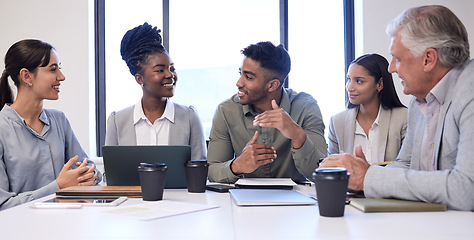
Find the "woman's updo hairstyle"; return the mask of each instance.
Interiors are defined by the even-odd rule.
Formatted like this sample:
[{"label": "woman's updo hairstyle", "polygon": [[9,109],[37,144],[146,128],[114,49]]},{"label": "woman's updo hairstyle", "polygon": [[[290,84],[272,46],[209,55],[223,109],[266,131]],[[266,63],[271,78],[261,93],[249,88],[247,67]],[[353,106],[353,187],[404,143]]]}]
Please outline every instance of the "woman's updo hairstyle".
[{"label": "woman's updo hairstyle", "polygon": [[153,27],[146,22],[142,25],[140,25],[126,32],[121,42],[121,48],[120,50],[122,58],[126,63],[129,68],[131,74],[134,76],[138,73],[141,73],[142,67],[146,62],[149,56],[156,53],[167,53],[166,50],[162,44],[162,38],[160,34],[161,30],[156,27]]}]

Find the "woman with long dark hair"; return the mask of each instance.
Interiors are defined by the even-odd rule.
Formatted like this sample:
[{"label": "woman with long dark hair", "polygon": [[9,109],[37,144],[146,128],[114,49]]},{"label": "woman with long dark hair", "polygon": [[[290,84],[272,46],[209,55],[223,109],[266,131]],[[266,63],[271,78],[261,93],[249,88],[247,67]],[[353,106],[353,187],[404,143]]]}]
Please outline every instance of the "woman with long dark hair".
[{"label": "woman with long dark hair", "polygon": [[[50,44],[38,40],[29,39],[20,41],[11,46],[5,55],[5,68],[0,79],[0,107],[4,107],[0,112],[0,209],[4,209],[52,194],[57,190],[67,187],[81,185],[86,186],[95,184],[102,179],[100,175],[80,145],[65,115],[61,111],[50,109],[43,109],[43,100],[55,100],[59,99],[60,85],[66,79],[60,68],[59,56]],[[15,101],[13,97],[13,92],[8,83],[9,76],[18,90]]]},{"label": "woman with long dark hair", "polygon": [[383,56],[376,54],[366,54],[354,60],[349,67],[346,83],[346,90],[348,95],[347,110],[337,114],[332,117],[330,122],[328,138],[328,154],[338,154],[342,151],[347,153],[354,154],[357,146],[361,146],[363,152],[368,162],[372,164],[381,162],[394,161],[398,154],[406,133],[407,119],[407,109],[400,101],[397,95],[393,82],[392,76],[388,71],[388,62]]}]

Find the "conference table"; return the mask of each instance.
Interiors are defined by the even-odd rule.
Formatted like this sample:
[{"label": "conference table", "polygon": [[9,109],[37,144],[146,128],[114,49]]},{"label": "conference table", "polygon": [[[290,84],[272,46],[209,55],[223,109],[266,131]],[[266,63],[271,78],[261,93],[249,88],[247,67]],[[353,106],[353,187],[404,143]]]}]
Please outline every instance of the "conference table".
[{"label": "conference table", "polygon": [[[0,212],[0,239],[167,239],[314,239],[419,239],[474,239],[474,213],[466,211],[426,212],[385,213],[366,213],[346,204],[344,217],[320,217],[317,204],[304,206],[237,206],[229,193],[220,193],[208,191],[204,193],[188,193],[186,189],[165,189],[164,202],[190,204],[208,207],[204,210],[149,220],[142,220],[119,214],[110,214],[116,209],[133,208],[149,204],[140,198],[130,198],[117,207],[101,206],[85,206],[79,209],[36,209],[31,207],[33,203],[26,203]],[[314,186],[297,185],[294,190],[308,196],[315,196]],[[35,201],[42,201],[55,196],[52,195]]]}]

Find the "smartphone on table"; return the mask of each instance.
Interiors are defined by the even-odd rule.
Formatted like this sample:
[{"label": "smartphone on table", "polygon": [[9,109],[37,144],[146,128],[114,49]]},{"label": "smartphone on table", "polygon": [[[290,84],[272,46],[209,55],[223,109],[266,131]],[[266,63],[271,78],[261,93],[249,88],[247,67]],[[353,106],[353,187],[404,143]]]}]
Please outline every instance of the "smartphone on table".
[{"label": "smartphone on table", "polygon": [[229,192],[229,189],[233,189],[236,188],[235,186],[222,184],[210,184],[206,186],[207,191],[208,190],[222,193]]}]

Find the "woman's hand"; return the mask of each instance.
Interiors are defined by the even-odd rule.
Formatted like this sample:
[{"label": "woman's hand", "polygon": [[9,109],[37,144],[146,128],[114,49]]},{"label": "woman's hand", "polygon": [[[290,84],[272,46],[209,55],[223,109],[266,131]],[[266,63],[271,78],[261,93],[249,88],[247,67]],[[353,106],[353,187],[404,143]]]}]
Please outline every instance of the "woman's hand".
[{"label": "woman's hand", "polygon": [[95,166],[87,167],[87,159],[80,163],[76,169],[71,169],[78,159],[77,155],[70,159],[63,167],[56,180],[60,189],[72,186],[89,186],[95,184],[95,177],[97,177],[97,173],[94,173]]}]

